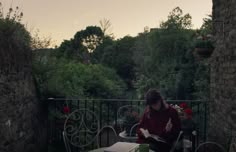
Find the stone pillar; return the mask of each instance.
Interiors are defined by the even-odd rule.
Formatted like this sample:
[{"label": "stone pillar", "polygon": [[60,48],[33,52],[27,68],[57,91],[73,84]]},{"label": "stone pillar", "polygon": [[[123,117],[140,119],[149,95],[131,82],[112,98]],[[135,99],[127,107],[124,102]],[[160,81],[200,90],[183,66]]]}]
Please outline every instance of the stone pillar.
[{"label": "stone pillar", "polygon": [[209,136],[210,140],[214,140],[225,145],[229,140],[230,131],[236,131],[236,28],[236,1],[234,0],[224,1],[226,0],[213,0],[213,25],[215,40],[216,40],[215,49],[210,60],[211,68],[211,78],[210,93],[211,99],[210,106],[209,129]]},{"label": "stone pillar", "polygon": [[0,38],[0,152],[36,152],[47,149],[43,149],[47,146],[46,144],[46,126],[45,126],[47,119],[45,119],[47,115],[45,112],[45,116],[42,110],[47,108],[41,106],[40,101],[37,100],[35,91],[35,87],[32,76],[31,51],[28,46],[23,43],[26,43],[18,40],[24,40],[24,34],[17,30],[21,27],[15,26],[18,27],[14,30],[5,32],[1,31]]}]

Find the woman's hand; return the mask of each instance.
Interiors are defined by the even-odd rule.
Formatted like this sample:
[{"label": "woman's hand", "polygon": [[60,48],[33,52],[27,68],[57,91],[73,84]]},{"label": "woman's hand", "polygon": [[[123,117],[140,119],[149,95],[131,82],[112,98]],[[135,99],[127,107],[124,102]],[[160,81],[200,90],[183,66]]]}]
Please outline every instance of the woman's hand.
[{"label": "woman's hand", "polygon": [[166,132],[170,132],[173,126],[172,121],[171,123],[171,119],[170,117],[167,123],[165,128]]}]

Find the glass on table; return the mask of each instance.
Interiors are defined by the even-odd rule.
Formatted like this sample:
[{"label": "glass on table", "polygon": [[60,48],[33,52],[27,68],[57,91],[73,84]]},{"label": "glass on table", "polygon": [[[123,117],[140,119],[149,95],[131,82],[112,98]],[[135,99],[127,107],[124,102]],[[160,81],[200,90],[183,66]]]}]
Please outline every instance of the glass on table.
[{"label": "glass on table", "polygon": [[149,144],[140,144],[139,147],[139,152],[149,152]]}]

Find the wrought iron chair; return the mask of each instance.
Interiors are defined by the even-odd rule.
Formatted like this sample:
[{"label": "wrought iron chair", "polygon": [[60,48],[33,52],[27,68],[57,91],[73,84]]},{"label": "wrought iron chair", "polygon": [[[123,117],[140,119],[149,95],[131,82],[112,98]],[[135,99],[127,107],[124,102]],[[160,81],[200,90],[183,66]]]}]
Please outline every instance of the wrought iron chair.
[{"label": "wrought iron chair", "polygon": [[187,152],[189,151],[194,152],[195,150],[196,141],[197,135],[197,131],[195,130],[193,130],[191,134],[192,135],[188,135],[186,136],[183,130],[182,133],[182,137],[181,139],[183,151]]},{"label": "wrought iron chair", "polygon": [[136,132],[136,128],[139,123],[138,123],[140,118],[143,111],[143,109],[136,105],[127,105],[120,107],[117,112],[117,119],[119,123],[118,125],[120,130],[119,136],[124,140],[131,142],[135,142],[137,138]]},{"label": "wrought iron chair", "polygon": [[182,143],[181,138],[183,134],[183,131],[180,131],[178,136],[176,140],[173,144],[171,148],[170,152],[173,152],[180,147],[182,147]]},{"label": "wrought iron chair", "polygon": [[227,152],[227,150],[220,144],[216,142],[211,141],[207,141],[207,142],[202,143],[199,145],[198,146],[195,151],[196,152]]},{"label": "wrought iron chair", "polygon": [[235,152],[236,150],[236,143],[231,143],[230,146],[229,152]]},{"label": "wrought iron chair", "polygon": [[229,152],[235,152],[236,150],[236,143],[231,143],[230,146]]},{"label": "wrought iron chair", "polygon": [[226,148],[225,148],[220,144],[216,142],[210,141],[205,142],[199,145],[194,152],[212,152],[210,151],[219,152],[236,152],[236,138],[235,134],[236,135],[234,131],[233,133],[230,138],[231,138],[230,140],[230,144],[228,148],[227,147],[227,151]]},{"label": "wrought iron chair", "polygon": [[91,147],[95,145],[97,147],[99,147],[99,134],[103,132],[105,128],[109,128],[110,129],[114,132],[115,136],[116,137],[117,137],[116,133],[113,127],[111,126],[105,126],[101,128],[100,128],[99,124],[99,120],[97,115],[94,112],[87,109],[78,109],[69,114],[64,123],[64,129],[62,133],[65,146],[67,152],[78,151],[87,151],[87,149],[91,149]]},{"label": "wrought iron chair", "polygon": [[232,132],[231,139],[230,143],[229,152],[236,152],[236,132],[234,132],[236,131]]},{"label": "wrought iron chair", "polygon": [[108,125],[104,126],[99,130],[99,131],[97,135],[97,147],[106,147],[111,145],[117,142],[118,141],[118,137],[116,132],[114,128],[112,126]]}]

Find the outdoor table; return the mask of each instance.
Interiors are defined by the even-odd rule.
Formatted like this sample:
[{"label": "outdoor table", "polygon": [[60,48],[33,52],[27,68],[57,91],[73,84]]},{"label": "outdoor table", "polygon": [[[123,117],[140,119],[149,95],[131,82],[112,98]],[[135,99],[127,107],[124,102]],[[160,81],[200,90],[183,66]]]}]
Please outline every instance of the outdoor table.
[{"label": "outdoor table", "polygon": [[103,147],[101,148],[95,149],[88,152],[104,152],[104,150],[108,147]]},{"label": "outdoor table", "polygon": [[[109,147],[101,147],[103,148],[99,148],[89,151],[90,152],[104,152],[105,149]],[[155,152],[153,150],[149,149],[149,152]],[[125,143],[129,143],[127,142],[122,142]],[[116,152],[120,152],[122,151],[118,151]]]},{"label": "outdoor table", "polygon": [[123,141],[132,142],[136,142],[138,138],[136,134],[136,136],[128,136],[126,132],[127,131],[123,131],[119,133],[119,137],[121,137],[121,139],[125,140]]},{"label": "outdoor table", "polygon": [[[104,152],[104,150],[108,147],[103,147],[101,148],[95,149],[88,152]],[[155,152],[153,150],[149,149],[149,152]]]}]

